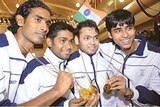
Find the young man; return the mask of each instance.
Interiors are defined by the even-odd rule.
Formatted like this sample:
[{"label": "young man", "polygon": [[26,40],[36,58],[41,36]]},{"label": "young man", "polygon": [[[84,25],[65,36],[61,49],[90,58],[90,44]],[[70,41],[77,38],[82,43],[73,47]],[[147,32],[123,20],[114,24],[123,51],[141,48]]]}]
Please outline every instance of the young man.
[{"label": "young man", "polygon": [[[11,26],[7,29],[11,30],[4,33],[4,34],[0,35],[0,57],[1,55],[0,64],[0,102],[1,100],[0,105],[3,106],[10,106],[17,105],[12,101],[14,101],[18,85],[19,85],[19,80],[22,72],[25,68],[27,64],[27,59],[26,57],[30,49],[31,48],[32,48],[34,44],[40,44],[45,38],[46,33],[47,35],[49,24],[50,26],[50,17],[51,13],[50,10],[45,4],[38,0],[28,0],[19,7],[11,20]],[[69,89],[71,84],[72,84],[72,78],[71,74],[64,72],[60,72],[55,86],[53,88],[32,100],[23,104],[20,104],[20,106],[29,105],[39,106],[42,105],[50,105],[60,97],[64,95]]]},{"label": "young man", "polygon": [[[105,95],[103,93],[103,86],[105,85],[106,81],[106,75],[105,71],[106,67],[106,61],[99,50],[99,38],[98,40],[99,34],[99,30],[95,22],[91,20],[87,20],[82,22],[77,25],[77,35],[75,38],[75,42],[78,46],[79,49],[71,55],[71,56],[67,65],[67,67],[73,75],[75,83],[74,86],[74,94],[77,98],[84,97],[87,99],[90,98],[94,99],[88,104],[94,106],[96,105],[105,106],[110,105],[110,103],[113,103],[113,98],[110,98],[110,99]],[[96,93],[91,94],[92,92],[88,90],[92,89],[97,91],[97,95]],[[88,92],[88,91],[91,96],[87,96]]]},{"label": "young man", "polygon": [[[72,51],[74,38],[74,28],[70,25],[66,23],[62,22],[56,22],[58,23],[54,23],[50,26],[49,31],[47,35],[47,43],[48,49],[47,47],[46,51],[42,57],[34,59],[28,63],[28,64],[21,77],[20,84],[19,88],[18,89],[16,99],[15,101],[18,103],[22,103],[26,102],[47,91],[52,88],[55,84],[56,83],[57,75],[58,71],[65,70],[66,66],[66,62],[70,55]],[[65,104],[63,104],[65,100],[70,98],[74,98],[74,97],[70,91],[70,89],[64,96],[52,104],[52,106],[68,106],[68,105],[67,101]],[[70,105],[72,105],[76,100],[77,99],[73,99],[75,100],[74,102],[69,104]],[[83,101],[82,104],[86,102],[87,101]]]},{"label": "young man", "polygon": [[144,38],[142,36],[136,35],[136,31],[134,27],[135,20],[133,14],[126,10],[120,9],[114,11],[107,15],[106,20],[106,26],[109,37],[114,41],[107,43],[105,43],[101,46],[100,47],[103,54],[105,58],[109,63],[108,67],[107,68],[107,73],[109,77],[107,83],[111,85],[111,90],[116,93],[117,98],[117,102],[115,102],[117,106],[131,105],[138,106],[160,105],[160,59],[160,50],[157,48],[146,42]]}]

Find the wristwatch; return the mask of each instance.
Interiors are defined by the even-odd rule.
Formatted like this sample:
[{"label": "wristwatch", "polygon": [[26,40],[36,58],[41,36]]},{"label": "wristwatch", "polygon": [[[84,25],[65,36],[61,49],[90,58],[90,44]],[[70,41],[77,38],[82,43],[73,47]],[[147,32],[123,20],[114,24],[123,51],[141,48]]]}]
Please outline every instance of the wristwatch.
[{"label": "wristwatch", "polygon": [[127,90],[124,96],[125,100],[130,101],[134,95],[134,93],[132,89],[128,88],[127,89]]}]

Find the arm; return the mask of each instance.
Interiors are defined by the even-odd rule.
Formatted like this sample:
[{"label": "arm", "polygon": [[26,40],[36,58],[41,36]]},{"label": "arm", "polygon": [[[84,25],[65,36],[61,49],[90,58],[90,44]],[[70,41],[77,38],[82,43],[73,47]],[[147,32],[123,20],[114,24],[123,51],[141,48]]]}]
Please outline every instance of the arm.
[{"label": "arm", "polygon": [[50,105],[66,93],[69,89],[72,83],[72,81],[73,79],[71,74],[66,72],[60,71],[62,72],[59,72],[56,82],[55,86],[51,89],[42,94],[30,101],[19,105],[18,106],[42,106]]},{"label": "arm", "polygon": [[0,69],[0,85],[1,83],[0,88],[0,106],[15,106],[16,104],[15,103],[11,103],[9,99],[4,100],[5,94],[5,80],[4,82],[5,77],[3,73],[3,71],[1,67]]},{"label": "arm", "polygon": [[12,106],[17,105],[15,103],[11,103],[9,99],[4,100],[6,87],[5,86],[5,76],[3,70],[3,63],[5,66],[6,63],[4,62],[7,62],[6,59],[4,61],[2,58],[6,58],[6,57],[2,55],[6,55],[1,52],[4,52],[0,50],[1,51],[0,54],[1,58],[0,62],[0,106]]},{"label": "arm", "polygon": [[[2,101],[4,99],[4,96],[5,96],[4,94],[5,94],[5,76],[4,76],[3,70],[0,68],[0,101]],[[0,66],[1,67],[1,66]]]}]

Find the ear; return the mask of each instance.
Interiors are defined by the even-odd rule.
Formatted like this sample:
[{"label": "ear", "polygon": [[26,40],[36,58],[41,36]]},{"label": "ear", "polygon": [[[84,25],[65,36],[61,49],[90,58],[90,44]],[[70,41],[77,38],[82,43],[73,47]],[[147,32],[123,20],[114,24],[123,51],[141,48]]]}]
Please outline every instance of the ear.
[{"label": "ear", "polygon": [[108,36],[111,40],[112,38],[111,32],[109,32],[107,31]]},{"label": "ear", "polygon": [[75,36],[74,41],[75,39],[75,44],[78,45],[79,45],[79,41],[77,36]]},{"label": "ear", "polygon": [[25,19],[20,15],[16,15],[16,21],[19,26],[23,26],[24,22]]},{"label": "ear", "polygon": [[53,45],[52,40],[53,39],[48,38],[46,38],[47,45],[48,47],[52,47],[52,43]]}]

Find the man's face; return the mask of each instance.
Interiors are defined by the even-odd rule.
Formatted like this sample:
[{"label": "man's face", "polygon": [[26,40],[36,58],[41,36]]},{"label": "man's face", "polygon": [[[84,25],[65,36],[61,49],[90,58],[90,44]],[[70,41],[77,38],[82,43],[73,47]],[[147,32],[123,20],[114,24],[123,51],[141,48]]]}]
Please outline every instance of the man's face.
[{"label": "man's face", "polygon": [[132,46],[136,33],[136,32],[134,28],[134,26],[129,26],[126,24],[122,25],[124,26],[119,26],[119,23],[116,27],[111,29],[111,32],[109,32],[109,36],[112,40],[113,38],[113,41],[123,50],[121,51],[125,51],[130,50],[133,45]]},{"label": "man's face", "polygon": [[90,55],[91,55],[95,54],[99,46],[99,43],[98,34],[95,30],[95,28],[91,27],[85,27],[81,29],[80,32],[79,38],[76,37],[75,40],[76,44],[78,45],[81,50],[82,51],[87,54]]},{"label": "man's face", "polygon": [[24,39],[26,43],[39,44],[41,44],[45,38],[46,35],[48,31],[50,22],[50,14],[47,10],[40,7],[36,8],[32,8],[29,14],[25,20],[24,18],[22,23],[20,22],[18,22],[21,27],[20,28],[23,38]]},{"label": "man's face", "polygon": [[72,47],[73,43],[73,39],[74,39],[73,33],[67,30],[62,30],[58,32],[56,36],[53,40],[48,38],[47,39],[48,42],[47,43],[53,53],[60,58],[64,60],[68,59],[72,51],[73,45]]}]

